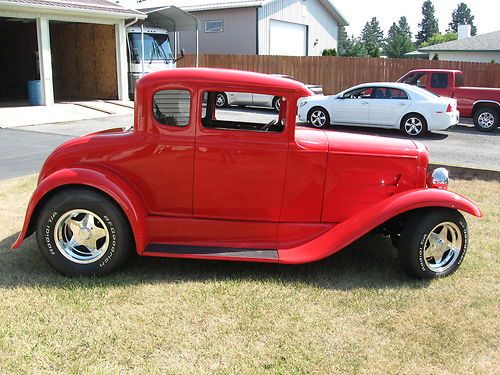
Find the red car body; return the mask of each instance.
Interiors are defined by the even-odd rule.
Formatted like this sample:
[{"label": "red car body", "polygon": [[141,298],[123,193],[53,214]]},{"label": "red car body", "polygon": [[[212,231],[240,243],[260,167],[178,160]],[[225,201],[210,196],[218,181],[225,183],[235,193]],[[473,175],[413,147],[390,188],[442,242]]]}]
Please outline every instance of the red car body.
[{"label": "red car body", "polygon": [[[414,141],[335,132],[296,127],[297,99],[312,94],[302,83],[261,74],[227,70],[203,69],[176,69],[147,75],[137,83],[134,125],[132,130],[115,129],[91,134],[71,140],[56,149],[43,166],[36,189],[28,206],[24,226],[13,248],[18,248],[25,237],[33,233],[40,208],[49,197],[69,187],[84,186],[102,192],[119,206],[128,220],[138,254],[146,256],[213,259],[288,263],[312,262],[329,256],[394,217],[424,207],[446,207],[481,216],[479,209],[467,199],[446,190],[426,187],[428,152],[424,146]],[[284,124],[282,132],[237,131],[203,127],[199,119],[202,108],[202,94],[208,90],[219,92],[251,90],[264,94],[277,94],[284,98],[279,115]],[[188,90],[191,96],[189,123],[186,127],[170,127],[158,123],[153,116],[152,101],[154,93],[165,89]]]},{"label": "red car body", "polygon": [[[477,112],[483,108],[491,108],[494,112],[498,116],[500,109],[500,88],[472,87],[467,87],[463,86],[464,80],[464,75],[462,71],[458,70],[436,69],[417,69],[408,72],[396,82],[413,84],[424,88],[438,95],[457,99],[457,107],[462,117],[474,117]],[[424,82],[419,81],[425,76]]]}]

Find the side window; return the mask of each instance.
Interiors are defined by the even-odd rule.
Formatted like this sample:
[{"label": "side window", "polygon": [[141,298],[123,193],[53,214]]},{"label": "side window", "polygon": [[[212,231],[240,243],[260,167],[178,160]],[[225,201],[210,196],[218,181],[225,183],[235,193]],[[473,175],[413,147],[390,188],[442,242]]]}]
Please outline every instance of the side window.
[{"label": "side window", "polygon": [[224,26],[224,21],[222,20],[208,20],[206,21],[205,22],[205,32],[208,33],[219,32],[223,32]]},{"label": "side window", "polygon": [[388,88],[387,87],[387,91],[389,94],[389,98],[392,99],[408,99],[408,98],[407,94],[403,91],[398,89]]},{"label": "side window", "polygon": [[419,72],[420,73],[414,73],[406,77],[403,81],[403,83],[406,83],[411,85],[415,85],[419,87],[425,88],[427,85],[427,73],[423,73]]},{"label": "side window", "polygon": [[369,87],[370,88],[363,87],[365,88],[360,88],[353,90],[350,91],[344,94],[343,97],[345,99],[370,99],[373,92],[373,88]]},{"label": "side window", "polygon": [[154,117],[160,124],[175,126],[186,126],[189,124],[190,116],[190,93],[186,90],[163,90],[155,93],[153,97],[153,107],[152,109]]},{"label": "side window", "polygon": [[[236,92],[219,92],[211,91],[203,93],[201,113],[201,123],[203,127],[208,128],[248,131],[265,132],[283,132],[285,124],[281,114],[284,113],[286,105],[285,99],[276,95]],[[276,100],[280,99],[280,112],[276,112]]]},{"label": "side window", "polygon": [[433,73],[432,76],[431,83],[431,87],[440,89],[441,88],[447,88],[448,86],[448,73]]}]

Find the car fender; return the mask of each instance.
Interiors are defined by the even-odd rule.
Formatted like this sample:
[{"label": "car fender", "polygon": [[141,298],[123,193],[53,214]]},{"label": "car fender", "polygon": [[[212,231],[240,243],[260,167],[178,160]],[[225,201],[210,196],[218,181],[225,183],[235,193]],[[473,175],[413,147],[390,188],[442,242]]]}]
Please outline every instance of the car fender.
[{"label": "car fender", "polygon": [[343,222],[333,226],[333,228],[309,242],[293,248],[278,249],[279,262],[293,264],[317,261],[337,252],[385,222],[403,213],[416,209],[430,207],[444,207],[463,211],[480,218],[482,213],[476,205],[467,199],[455,193],[444,190],[430,188],[428,189],[415,189],[400,193],[385,199],[369,207]]},{"label": "car fender", "polygon": [[12,246],[12,250],[20,247],[26,236],[32,233],[34,226],[31,221],[37,218],[32,216],[37,213],[47,194],[59,188],[78,185],[91,187],[100,191],[111,197],[121,208],[125,214],[130,224],[135,239],[136,251],[141,254],[148,244],[146,221],[147,211],[143,201],[135,190],[117,174],[105,168],[93,166],[91,168],[85,167],[79,167],[60,169],[46,177],[39,183],[32,196],[28,205],[23,227],[17,239]]}]

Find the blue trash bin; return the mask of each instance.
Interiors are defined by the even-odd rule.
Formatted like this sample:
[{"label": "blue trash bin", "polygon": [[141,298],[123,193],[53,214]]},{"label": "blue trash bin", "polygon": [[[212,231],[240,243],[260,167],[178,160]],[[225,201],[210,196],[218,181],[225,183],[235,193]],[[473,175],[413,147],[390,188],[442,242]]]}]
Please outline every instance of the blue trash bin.
[{"label": "blue trash bin", "polygon": [[43,104],[42,99],[42,89],[41,80],[32,80],[28,81],[28,96],[29,104],[33,106],[39,106]]}]

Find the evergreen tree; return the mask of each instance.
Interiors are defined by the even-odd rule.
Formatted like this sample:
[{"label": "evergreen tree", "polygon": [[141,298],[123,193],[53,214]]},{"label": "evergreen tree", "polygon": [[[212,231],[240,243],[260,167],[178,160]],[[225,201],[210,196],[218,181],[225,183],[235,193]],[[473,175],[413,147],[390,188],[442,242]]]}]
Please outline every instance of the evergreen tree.
[{"label": "evergreen tree", "polygon": [[412,41],[412,36],[410,28],[407,22],[406,17],[402,16],[397,24],[393,23],[389,30],[388,35],[384,49],[385,54],[389,57],[394,58],[400,58],[404,57],[404,54],[411,51],[415,49],[415,47]]},{"label": "evergreen tree", "polygon": [[338,30],[338,43],[337,47],[338,53],[341,57],[345,52],[346,48],[346,44],[348,40],[348,36],[344,26],[340,26]]},{"label": "evergreen tree", "polygon": [[477,35],[477,27],[473,23],[475,17],[471,14],[471,11],[466,4],[462,2],[457,7],[452,13],[452,20],[449,24],[449,29],[446,31],[458,32],[458,25],[465,24],[471,25],[471,35]]},{"label": "evergreen tree", "polygon": [[361,36],[361,40],[364,44],[365,49],[371,57],[380,57],[380,50],[383,45],[384,35],[379,23],[376,17],[373,17],[370,21],[366,23],[362,31]]},{"label": "evergreen tree", "polygon": [[416,38],[419,45],[429,40],[434,34],[439,33],[438,21],[435,16],[435,10],[431,0],[425,0],[422,6],[422,13],[423,17],[421,23],[419,23],[420,30]]}]

